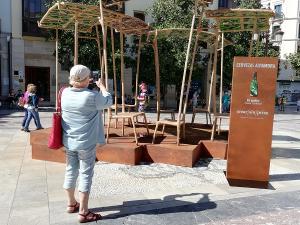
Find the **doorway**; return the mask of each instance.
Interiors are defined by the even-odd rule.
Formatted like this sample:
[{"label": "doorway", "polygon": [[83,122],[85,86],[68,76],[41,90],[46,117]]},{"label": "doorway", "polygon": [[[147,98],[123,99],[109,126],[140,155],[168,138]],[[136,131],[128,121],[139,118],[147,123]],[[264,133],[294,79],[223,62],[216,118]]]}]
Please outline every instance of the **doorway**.
[{"label": "doorway", "polygon": [[32,83],[36,85],[37,87],[37,95],[42,98],[44,98],[45,101],[50,101],[50,67],[39,67],[25,66],[25,87],[27,87],[27,84]]}]

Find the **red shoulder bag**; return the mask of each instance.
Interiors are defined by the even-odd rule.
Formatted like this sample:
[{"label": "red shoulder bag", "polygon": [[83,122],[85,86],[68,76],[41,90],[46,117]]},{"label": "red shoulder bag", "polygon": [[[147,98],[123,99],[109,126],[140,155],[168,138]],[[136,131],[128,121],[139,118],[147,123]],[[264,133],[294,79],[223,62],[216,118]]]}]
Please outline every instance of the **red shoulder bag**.
[{"label": "red shoulder bag", "polygon": [[60,148],[63,146],[62,139],[62,127],[61,122],[62,118],[61,113],[61,98],[63,90],[67,87],[62,87],[59,91],[57,98],[58,98],[58,104],[56,110],[57,111],[53,113],[52,122],[52,127],[48,141],[48,148],[53,149],[55,150]]}]

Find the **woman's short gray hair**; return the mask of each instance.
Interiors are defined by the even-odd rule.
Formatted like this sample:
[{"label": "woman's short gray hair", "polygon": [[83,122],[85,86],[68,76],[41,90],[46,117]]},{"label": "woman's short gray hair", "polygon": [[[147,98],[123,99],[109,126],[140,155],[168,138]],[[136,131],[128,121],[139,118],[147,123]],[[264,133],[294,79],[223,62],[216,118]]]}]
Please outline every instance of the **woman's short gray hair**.
[{"label": "woman's short gray hair", "polygon": [[72,67],[70,71],[70,77],[69,75],[70,84],[73,85],[75,84],[73,83],[80,83],[85,80],[90,76],[91,72],[89,68],[83,65],[76,65]]}]

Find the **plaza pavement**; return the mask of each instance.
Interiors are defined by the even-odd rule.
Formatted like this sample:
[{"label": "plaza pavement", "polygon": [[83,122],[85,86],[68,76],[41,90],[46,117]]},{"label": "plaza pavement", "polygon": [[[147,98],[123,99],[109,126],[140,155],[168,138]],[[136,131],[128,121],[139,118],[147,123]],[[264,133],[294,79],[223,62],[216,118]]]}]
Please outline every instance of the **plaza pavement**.
[{"label": "plaza pavement", "polygon": [[[93,224],[120,225],[118,224],[135,225],[143,224],[156,225],[233,224],[264,224],[268,225],[277,224],[300,224],[300,113],[295,112],[295,107],[288,107],[285,113],[275,114],[273,134],[272,154],[269,189],[262,189],[230,187],[225,179],[224,172],[226,165],[226,160],[200,160],[194,168],[189,168],[160,164],[131,166],[98,162],[95,167],[95,172],[91,195],[90,206],[94,211],[103,213],[104,219]],[[31,148],[29,144],[29,134],[24,132],[20,131],[20,124],[24,113],[0,110],[0,183],[1,187],[0,200],[0,225],[55,225],[66,225],[77,224],[77,215],[65,213],[66,197],[62,187],[64,168],[63,164],[35,160],[31,160]],[[41,111],[40,116],[44,127],[49,127],[52,113]],[[148,114],[149,119],[154,122],[155,114]],[[204,116],[197,116],[197,121],[204,121]],[[187,115],[189,121],[191,115]]]}]

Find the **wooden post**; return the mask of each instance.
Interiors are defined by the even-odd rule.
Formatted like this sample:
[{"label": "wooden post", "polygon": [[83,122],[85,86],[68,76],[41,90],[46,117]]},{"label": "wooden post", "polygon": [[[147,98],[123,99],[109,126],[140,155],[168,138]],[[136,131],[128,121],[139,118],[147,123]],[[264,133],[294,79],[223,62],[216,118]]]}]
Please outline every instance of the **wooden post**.
[{"label": "wooden post", "polygon": [[157,36],[158,34],[156,29],[155,37],[153,43],[154,52],[155,62],[156,80],[156,87],[157,105],[157,121],[159,121],[160,117],[160,77],[159,60],[158,47]]},{"label": "wooden post", "polygon": [[123,44],[124,40],[124,36],[122,35],[124,35],[122,31],[120,31],[120,42],[121,58],[121,86],[122,102],[122,111],[124,114],[125,110],[125,95],[124,91],[125,93],[124,78],[124,42]]},{"label": "wooden post", "polygon": [[75,19],[75,32],[74,39],[75,37],[74,46],[74,65],[77,65],[78,63],[78,21],[79,20]]},{"label": "wooden post", "polygon": [[221,47],[221,66],[220,70],[221,68],[220,75],[220,95],[219,93],[220,99],[219,98],[220,105],[219,112],[222,113],[222,104],[223,88],[223,72],[224,56],[224,32],[222,32]]},{"label": "wooden post", "polygon": [[138,48],[137,57],[137,66],[136,75],[135,90],[135,106],[137,106],[137,103],[138,89],[139,74],[140,68],[140,57],[141,53],[142,41],[142,34],[139,38]]},{"label": "wooden post", "polygon": [[190,32],[189,39],[186,56],[185,64],[182,81],[181,90],[179,106],[177,121],[177,145],[179,145],[180,131],[180,124],[181,120],[182,106],[183,102],[184,88],[186,79],[186,75],[188,64],[190,51],[190,47],[191,45],[193,32],[194,28],[195,19],[195,15],[194,13],[192,20],[191,28]]},{"label": "wooden post", "polygon": [[102,66],[102,61],[101,52],[100,37],[99,32],[98,25],[94,26],[96,27],[97,43],[98,48],[99,64],[99,68],[101,75],[101,79],[103,79],[102,76],[102,70],[101,72]]},{"label": "wooden post", "polygon": [[56,98],[56,110],[58,107],[58,29],[56,29],[56,55],[55,53],[56,57],[56,61],[55,59],[56,67],[56,75],[55,73],[56,77],[56,93],[55,91],[56,95],[55,94]]},{"label": "wooden post", "polygon": [[114,81],[114,85],[115,101],[115,116],[117,113],[117,81],[116,72],[115,57],[115,53],[114,38],[114,34],[112,26],[111,28],[111,40],[112,54],[113,70]]}]

